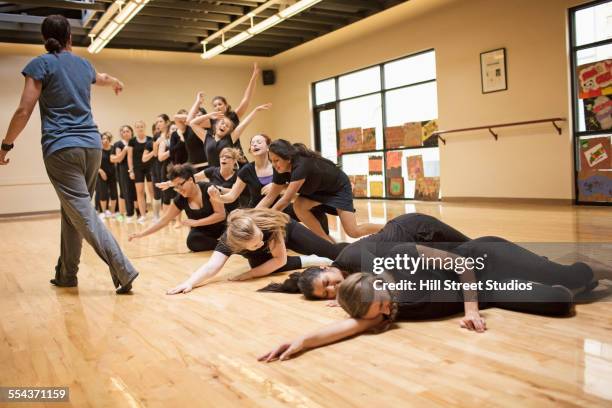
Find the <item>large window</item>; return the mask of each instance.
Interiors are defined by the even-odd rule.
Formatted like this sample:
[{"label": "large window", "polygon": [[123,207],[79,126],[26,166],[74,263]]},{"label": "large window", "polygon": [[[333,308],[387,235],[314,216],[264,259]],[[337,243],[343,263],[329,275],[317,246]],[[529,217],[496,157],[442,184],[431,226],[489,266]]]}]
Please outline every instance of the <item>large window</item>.
[{"label": "large window", "polygon": [[612,157],[611,146],[612,124],[612,1],[596,1],[570,9],[570,32],[571,42],[570,46],[572,83],[573,131],[574,139],[576,203],[581,204],[597,204],[610,205],[612,201]]},{"label": "large window", "polygon": [[316,149],[325,157],[341,165],[343,170],[350,178],[353,185],[353,193],[356,198],[376,198],[438,200],[440,196],[439,185],[439,157],[437,137],[431,135],[437,128],[437,95],[435,51],[430,50],[314,83],[312,89],[313,94]]}]

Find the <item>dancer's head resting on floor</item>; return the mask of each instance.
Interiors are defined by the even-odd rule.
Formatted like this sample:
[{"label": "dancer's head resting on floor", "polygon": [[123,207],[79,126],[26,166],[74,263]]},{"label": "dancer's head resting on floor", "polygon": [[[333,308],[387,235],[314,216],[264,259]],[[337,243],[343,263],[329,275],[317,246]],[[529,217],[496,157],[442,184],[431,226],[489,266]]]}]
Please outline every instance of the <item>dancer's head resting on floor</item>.
[{"label": "dancer's head resting on floor", "polygon": [[286,226],[290,219],[288,215],[279,211],[267,209],[258,209],[238,209],[231,212],[227,220],[226,242],[230,249],[235,253],[239,253],[243,251],[254,251],[264,246],[264,233],[270,233],[270,237],[268,242],[279,240],[284,240]]},{"label": "dancer's head resting on floor", "polygon": [[309,149],[303,143],[295,143],[293,144],[286,140],[282,139],[277,139],[270,144],[269,149],[270,151],[269,156],[273,166],[278,173],[286,173],[292,171],[291,163],[299,156],[312,159],[318,159],[327,160],[320,155],[319,153]]},{"label": "dancer's head resting on floor", "polygon": [[243,160],[243,156],[240,150],[236,148],[227,147],[222,149],[219,156],[220,160],[220,164],[221,168],[228,167],[232,169],[237,170],[239,161]]},{"label": "dancer's head resting on floor", "polygon": [[127,143],[134,136],[134,132],[133,128],[129,125],[124,125],[120,127],[119,132],[120,136],[123,141]]},{"label": "dancer's head resting on floor", "polygon": [[316,266],[307,268],[302,272],[296,272],[291,274],[288,279],[281,283],[272,283],[257,291],[264,292],[302,293],[306,299],[312,300],[323,299],[336,299],[338,286],[343,282],[348,274],[337,267],[331,266]]},{"label": "dancer's head resting on floor", "polygon": [[252,155],[256,157],[261,156],[268,156],[269,148],[272,141],[270,137],[265,134],[257,134],[252,137],[250,141],[249,151]]},{"label": "dancer's head resting on floor", "polygon": [[51,15],[45,18],[41,26],[41,31],[45,44],[45,49],[50,53],[60,53],[62,50],[71,48],[71,29],[68,21],[63,15]]},{"label": "dancer's head resting on floor", "polygon": [[196,170],[191,164],[187,164],[168,165],[168,178],[171,182],[174,190],[182,196],[188,198],[193,197],[198,194],[198,187],[194,177]]}]

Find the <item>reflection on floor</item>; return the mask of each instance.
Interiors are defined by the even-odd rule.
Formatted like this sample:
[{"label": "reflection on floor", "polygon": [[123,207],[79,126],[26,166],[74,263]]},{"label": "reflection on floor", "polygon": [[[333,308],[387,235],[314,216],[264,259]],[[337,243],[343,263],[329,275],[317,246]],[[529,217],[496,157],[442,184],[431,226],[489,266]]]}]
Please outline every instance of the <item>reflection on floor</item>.
[{"label": "reflection on floor", "polygon": [[[612,402],[612,304],[605,301],[578,305],[575,317],[553,319],[494,309],[485,310],[489,331],[479,335],[461,330],[456,318],[437,321],[400,323],[398,329],[377,335],[367,335],[309,352],[297,359],[268,365],[258,363],[255,357],[282,342],[345,316],[342,310],[295,295],[255,293],[256,289],[281,276],[246,282],[227,282],[228,277],[247,270],[246,261],[234,256],[214,282],[187,295],[168,297],[164,291],[182,280],[210,257],[209,253],[191,254],[184,245],[187,230],[170,227],[137,242],[127,242],[127,235],[143,226],[106,221],[141,274],[132,296],[115,297],[106,267],[86,245],[83,253],[78,289],[56,289],[47,284],[59,249],[59,216],[3,221],[0,225],[4,254],[0,269],[0,309],[4,313],[0,322],[0,384],[6,386],[69,386],[71,403],[76,406],[236,406],[360,406],[455,405],[610,406]],[[612,219],[608,209],[535,205],[477,205],[358,200],[358,219],[381,223],[400,214],[417,211],[436,216],[470,236],[498,235],[519,242],[612,242]],[[336,238],[344,238],[333,219],[331,226]]]}]

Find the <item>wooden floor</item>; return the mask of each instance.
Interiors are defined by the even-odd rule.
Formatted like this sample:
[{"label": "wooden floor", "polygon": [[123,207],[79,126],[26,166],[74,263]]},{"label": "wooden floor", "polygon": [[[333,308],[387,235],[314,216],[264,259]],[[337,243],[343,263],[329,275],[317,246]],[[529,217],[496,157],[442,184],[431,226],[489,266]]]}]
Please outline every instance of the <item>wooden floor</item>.
[{"label": "wooden floor", "polygon": [[[255,293],[256,289],[278,277],[249,282],[228,282],[227,277],[247,270],[246,261],[234,256],[216,281],[187,295],[165,296],[165,291],[188,276],[192,270],[207,260],[209,253],[191,254],[184,245],[187,230],[170,227],[153,236],[129,244],[127,234],[143,226],[106,221],[140,273],[133,296],[115,296],[107,269],[87,245],[82,256],[78,290],[53,288],[49,283],[59,248],[59,217],[51,216],[0,221],[3,254],[0,263],[0,386],[69,386],[72,406],[140,407],[275,406],[307,407],[440,406],[612,406],[612,304],[609,300],[577,306],[577,315],[570,318],[545,318],[495,309],[484,310],[489,329],[484,335],[460,330],[456,318],[439,321],[399,324],[397,329],[378,335],[367,335],[309,352],[294,360],[266,365],[257,361],[255,357],[281,342],[345,316],[341,308],[327,308],[323,302],[306,301],[296,295]],[[358,217],[382,222],[403,213],[417,211],[433,215],[473,237],[495,234],[519,242],[612,242],[612,217],[609,209],[542,205],[494,205],[387,202],[357,201]],[[47,404],[54,407],[68,404]]]}]

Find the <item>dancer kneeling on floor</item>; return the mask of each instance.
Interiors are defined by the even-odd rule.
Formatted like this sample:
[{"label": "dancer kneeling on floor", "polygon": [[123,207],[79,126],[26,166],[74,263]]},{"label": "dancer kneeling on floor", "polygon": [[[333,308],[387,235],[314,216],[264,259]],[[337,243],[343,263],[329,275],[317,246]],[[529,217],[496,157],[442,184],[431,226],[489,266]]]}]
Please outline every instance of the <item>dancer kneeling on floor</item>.
[{"label": "dancer kneeling on floor", "polygon": [[[309,266],[332,263],[331,259],[335,258],[346,244],[333,244],[317,236],[308,229],[280,211],[256,209],[239,209],[232,212],[227,219],[227,230],[220,239],[210,259],[184,282],[167,292],[168,294],[187,293],[195,287],[201,286],[218,273],[232,254],[240,254],[248,260],[251,270],[231,280],[243,280],[265,276],[273,273],[299,269]],[[287,256],[287,249],[303,254],[311,256]]]},{"label": "dancer kneeling on floor", "polygon": [[194,179],[195,168],[188,164],[172,166],[167,174],[178,194],[174,199],[158,222],[141,232],[130,235],[129,241],[149,235],[163,228],[183,210],[189,218],[182,223],[192,228],[186,240],[188,248],[194,252],[211,250],[216,247],[217,241],[225,229],[225,221],[226,215],[223,203],[209,196],[207,191],[211,184],[206,182],[196,183]]}]

